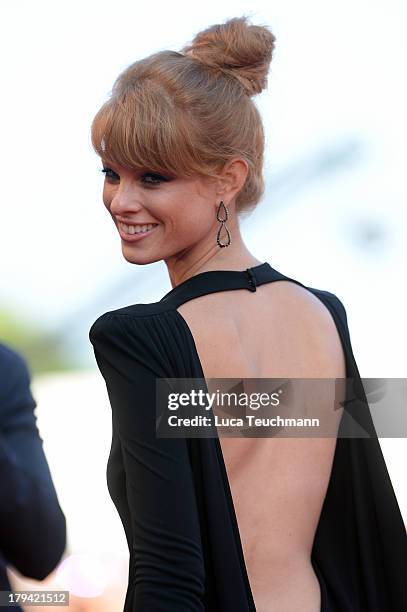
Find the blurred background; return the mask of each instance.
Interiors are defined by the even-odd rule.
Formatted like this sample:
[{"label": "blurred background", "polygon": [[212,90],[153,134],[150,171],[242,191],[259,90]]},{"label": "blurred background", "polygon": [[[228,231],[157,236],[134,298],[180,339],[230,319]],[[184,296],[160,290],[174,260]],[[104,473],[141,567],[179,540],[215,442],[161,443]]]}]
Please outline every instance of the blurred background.
[{"label": "blurred background", "polygon": [[[178,50],[204,27],[247,13],[253,23],[268,24],[277,38],[267,90],[254,99],[263,117],[266,134],[265,195],[255,212],[241,224],[246,243],[257,258],[309,286],[334,292],[345,304],[354,352],[362,377],[407,377],[405,353],[407,298],[404,268],[407,254],[405,169],[407,133],[406,43],[407,5],[401,0],[346,0],[327,2],[320,0],[272,0],[207,2],[201,5],[158,1],[152,7],[123,0],[96,0],[62,2],[17,0],[3,4],[0,42],[2,54],[1,225],[0,340],[17,350],[29,362],[39,428],[61,506],[67,518],[68,546],[59,566],[44,582],[29,581],[10,568],[9,575],[15,589],[69,589],[71,610],[122,611],[127,580],[128,554],[123,529],[106,487],[105,470],[111,439],[110,410],[104,382],[97,369],[88,335],[91,324],[103,312],[133,303],[159,300],[171,288],[163,262],[137,267],[122,258],[120,239],[102,202],[102,166],[90,145],[90,123],[108,94],[116,76],[131,62],[162,49]],[[407,520],[407,488],[401,467],[407,458],[405,439],[384,437],[380,442],[403,516]]]}]

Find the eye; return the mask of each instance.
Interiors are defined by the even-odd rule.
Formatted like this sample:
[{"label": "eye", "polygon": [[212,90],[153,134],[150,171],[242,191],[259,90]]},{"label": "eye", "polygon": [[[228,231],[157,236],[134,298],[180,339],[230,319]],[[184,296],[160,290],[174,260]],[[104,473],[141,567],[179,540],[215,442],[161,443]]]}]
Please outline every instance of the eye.
[{"label": "eye", "polygon": [[[147,172],[141,175],[141,179],[147,184],[152,185],[157,185],[164,181],[168,181],[169,179],[163,176],[156,173]],[[111,169],[107,167],[104,167],[100,169],[105,175],[109,180],[117,180],[121,177]],[[150,180],[144,180],[149,177],[150,177]]]},{"label": "eye", "polygon": [[149,184],[158,184],[164,181],[165,181],[169,180],[167,178],[155,173],[144,173],[142,176],[143,180],[147,177],[151,177],[155,180],[151,180],[143,181]]},{"label": "eye", "polygon": [[[119,178],[117,174],[114,171],[107,167],[100,168],[101,172],[105,173],[105,176],[112,180],[115,180]],[[113,176],[110,175],[115,175]]]}]

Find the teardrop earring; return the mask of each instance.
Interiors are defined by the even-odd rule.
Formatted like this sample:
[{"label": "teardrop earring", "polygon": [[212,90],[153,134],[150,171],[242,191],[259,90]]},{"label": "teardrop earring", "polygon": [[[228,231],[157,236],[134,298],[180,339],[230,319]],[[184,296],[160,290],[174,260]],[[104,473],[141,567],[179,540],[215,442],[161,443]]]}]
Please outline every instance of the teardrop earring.
[{"label": "teardrop earring", "polygon": [[[221,201],[217,210],[217,219],[221,224],[221,225],[218,231],[217,238],[217,244],[221,247],[226,247],[230,245],[231,241],[231,236],[229,231],[225,224],[228,218],[228,211],[223,201]],[[226,231],[228,243],[224,244],[220,241],[220,236],[223,226]],[[219,214],[222,206],[223,206],[224,212],[224,218],[220,218]]]}]

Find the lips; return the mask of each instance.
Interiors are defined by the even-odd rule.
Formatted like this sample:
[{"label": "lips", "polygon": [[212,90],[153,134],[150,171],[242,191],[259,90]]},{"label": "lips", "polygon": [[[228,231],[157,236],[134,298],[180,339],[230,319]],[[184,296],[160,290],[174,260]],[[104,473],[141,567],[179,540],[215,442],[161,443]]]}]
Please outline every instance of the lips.
[{"label": "lips", "polygon": [[156,231],[159,226],[159,224],[156,225],[155,224],[153,228],[144,232],[137,233],[133,234],[129,234],[124,231],[120,226],[120,224],[118,224],[118,230],[121,237],[123,241],[128,242],[134,242],[140,240],[149,236],[155,231]]}]

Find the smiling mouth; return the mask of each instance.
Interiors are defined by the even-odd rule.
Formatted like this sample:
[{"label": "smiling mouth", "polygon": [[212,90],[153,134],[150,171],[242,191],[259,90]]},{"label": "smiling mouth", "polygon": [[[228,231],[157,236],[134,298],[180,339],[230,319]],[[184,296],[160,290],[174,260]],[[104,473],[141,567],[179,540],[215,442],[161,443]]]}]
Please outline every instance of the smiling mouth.
[{"label": "smiling mouth", "polygon": [[153,230],[158,224],[156,223],[143,224],[139,224],[131,225],[125,224],[119,221],[118,224],[119,229],[126,235],[133,235],[146,234]]}]

